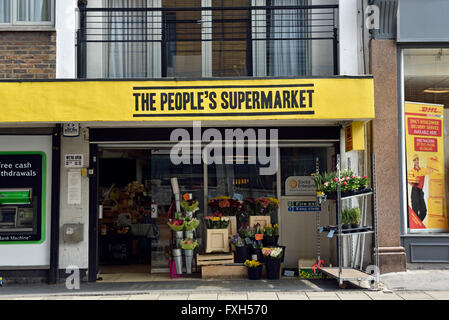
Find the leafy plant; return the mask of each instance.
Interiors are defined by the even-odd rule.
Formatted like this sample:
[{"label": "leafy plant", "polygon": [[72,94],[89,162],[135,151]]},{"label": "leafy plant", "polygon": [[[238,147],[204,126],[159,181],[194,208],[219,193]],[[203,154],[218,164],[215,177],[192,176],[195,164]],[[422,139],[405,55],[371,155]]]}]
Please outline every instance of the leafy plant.
[{"label": "leafy plant", "polygon": [[273,236],[279,236],[279,228],[278,224],[274,224],[273,227]]},{"label": "leafy plant", "polygon": [[265,225],[264,230],[264,235],[268,237],[274,236],[273,235],[273,228],[270,224],[266,224],[268,225]]},{"label": "leafy plant", "polygon": [[361,220],[361,212],[359,207],[356,207],[351,209],[351,223],[354,224],[360,224]]},{"label": "leafy plant", "polygon": [[346,208],[341,212],[342,224],[344,225],[351,224],[351,209],[347,208]]},{"label": "leafy plant", "polygon": [[232,238],[231,239],[231,243],[235,245],[237,247],[244,247],[245,245],[245,243],[241,237],[237,234],[235,236],[234,234]]}]

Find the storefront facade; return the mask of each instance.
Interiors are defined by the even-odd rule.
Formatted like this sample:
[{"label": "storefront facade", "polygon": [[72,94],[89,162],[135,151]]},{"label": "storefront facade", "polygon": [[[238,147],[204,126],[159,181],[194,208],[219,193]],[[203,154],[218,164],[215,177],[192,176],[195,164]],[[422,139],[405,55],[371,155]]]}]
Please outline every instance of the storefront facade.
[{"label": "storefront facade", "polygon": [[[296,193],[288,188],[288,182],[300,177],[308,177],[317,170],[335,171],[337,153],[341,155],[342,166],[364,175],[370,174],[374,109],[374,79],[364,73],[360,65],[356,0],[322,6],[321,1],[292,1],[286,9],[276,2],[254,1],[250,4],[258,9],[248,10],[248,4],[233,3],[233,10],[226,10],[213,3],[203,1],[175,8],[162,3],[149,7],[139,1],[127,8],[118,0],[105,6],[103,1],[80,2],[80,22],[76,46],[73,37],[66,37],[68,30],[75,30],[75,2],[55,7],[57,56],[55,81],[4,81],[0,85],[4,111],[1,118],[2,138],[20,142],[41,131],[47,140],[29,145],[20,143],[19,151],[44,152],[47,177],[41,174],[41,205],[44,201],[44,181],[47,197],[35,223],[41,226],[39,243],[14,243],[5,240],[0,248],[2,254],[23,246],[25,251],[35,245],[43,252],[33,251],[40,260],[18,262],[13,259],[1,266],[5,272],[43,269],[51,282],[65,278],[67,268],[76,267],[92,282],[112,253],[119,260],[122,252],[105,253],[103,236],[107,236],[108,210],[117,205],[106,201],[115,188],[123,189],[136,180],[152,198],[134,199],[140,208],[121,206],[121,212],[157,209],[156,228],[151,227],[153,254],[148,258],[148,244],[139,240],[131,243],[130,248],[137,252],[146,273],[151,259],[151,271],[166,271],[165,248],[168,242],[167,214],[171,203],[170,178],[177,177],[183,193],[189,191],[201,204],[200,218],[208,214],[207,200],[215,196],[274,197],[280,200],[280,208],[271,220],[280,224],[280,243],[287,247],[285,266],[297,268],[298,259],[316,259],[314,220],[317,214],[312,209],[313,195]],[[276,144],[259,158],[259,148],[252,148],[260,162],[250,163],[249,146],[244,142],[246,163],[239,163],[236,154],[214,158],[214,163],[173,163],[169,153],[178,144],[173,137],[175,129],[189,137],[193,145],[190,156],[208,146],[219,135],[226,143],[226,129],[237,135],[241,132],[248,141],[271,138],[276,130]],[[109,31],[143,17],[152,17],[146,25],[153,38],[126,38],[125,34],[94,34],[96,23],[110,26]],[[277,26],[275,20],[292,14],[302,17],[313,14],[326,19],[332,26],[307,25]],[[365,147],[346,149],[344,127],[352,124],[363,129],[353,140],[353,144]],[[323,235],[322,255],[328,264],[336,260],[332,242]],[[275,153],[277,169],[261,176],[261,169],[270,169],[269,155]],[[282,60],[282,51],[298,56],[293,66]],[[322,208],[323,221],[335,222],[328,205]],[[140,217],[131,216],[132,224],[148,224]],[[216,13],[235,17],[229,21],[217,19]],[[88,19],[100,13],[104,20],[95,22]],[[194,34],[183,34],[194,22]],[[125,13],[127,21],[113,20]],[[246,30],[244,40],[236,27]],[[240,145],[231,138],[236,153]],[[368,255],[362,264],[368,265],[372,258]],[[163,20],[165,33],[159,31]],[[68,19],[63,13],[74,12]],[[216,31],[226,34],[219,38]]]},{"label": "storefront facade", "polygon": [[[407,261],[411,263],[449,263],[447,200],[448,191],[447,110],[447,62],[449,39],[443,31],[447,26],[443,25],[447,20],[438,17],[446,14],[449,8],[445,2],[438,2],[428,7],[418,1],[399,1],[397,45],[398,51],[398,94],[400,121],[399,126],[400,130],[401,198],[401,226],[402,242],[407,254]],[[414,22],[418,15],[423,27],[417,28]]]}]

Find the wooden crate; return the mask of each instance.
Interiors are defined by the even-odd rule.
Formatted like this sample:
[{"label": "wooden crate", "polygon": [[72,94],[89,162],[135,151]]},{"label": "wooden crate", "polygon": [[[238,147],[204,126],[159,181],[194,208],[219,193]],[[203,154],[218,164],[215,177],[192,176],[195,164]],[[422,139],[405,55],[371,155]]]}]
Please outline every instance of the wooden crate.
[{"label": "wooden crate", "polygon": [[270,216],[250,216],[249,219],[249,224],[250,228],[253,228],[255,224],[259,223],[261,228],[264,228],[266,224],[270,224]]},{"label": "wooden crate", "polygon": [[197,254],[197,266],[214,265],[230,264],[234,263],[234,253],[230,252],[232,253],[226,254]]},{"label": "wooden crate", "polygon": [[[201,271],[202,279],[248,279],[248,274],[247,267],[240,264],[233,264],[231,265],[209,265],[201,267]],[[262,279],[266,277],[266,270],[265,265],[263,265],[262,272]]]},{"label": "wooden crate", "polygon": [[229,244],[229,234],[228,229],[207,229],[206,238],[206,253],[217,252],[226,252],[226,253],[230,251]]},{"label": "wooden crate", "polygon": [[237,223],[236,216],[229,216],[230,222],[228,228],[228,234],[229,238],[232,238],[233,235],[237,234]]}]

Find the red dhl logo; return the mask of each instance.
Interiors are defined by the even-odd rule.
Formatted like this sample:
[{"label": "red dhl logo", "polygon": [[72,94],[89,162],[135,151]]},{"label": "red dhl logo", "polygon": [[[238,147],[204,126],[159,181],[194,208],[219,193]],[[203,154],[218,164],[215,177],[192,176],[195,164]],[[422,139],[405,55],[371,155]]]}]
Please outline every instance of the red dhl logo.
[{"label": "red dhl logo", "polygon": [[439,112],[437,107],[429,107],[425,106],[423,107],[422,107],[420,111],[424,112],[433,113],[437,113]]}]

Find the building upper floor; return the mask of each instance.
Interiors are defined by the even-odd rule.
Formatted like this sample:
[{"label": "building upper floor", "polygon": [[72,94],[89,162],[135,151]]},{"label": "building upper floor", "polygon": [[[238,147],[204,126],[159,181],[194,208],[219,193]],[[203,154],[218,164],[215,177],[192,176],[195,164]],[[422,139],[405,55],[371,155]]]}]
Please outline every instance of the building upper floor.
[{"label": "building upper floor", "polygon": [[30,78],[28,70],[22,71],[19,60],[28,65],[26,59],[20,56],[27,41],[48,36],[48,43],[38,43],[38,48],[31,48],[25,53],[35,66],[39,64],[33,56],[40,50],[51,49],[50,55],[40,67],[54,68],[54,78],[129,79],[234,77],[300,77],[366,74],[365,48],[366,40],[362,26],[364,19],[363,11],[368,1],[347,0],[156,0],[0,0],[0,37],[7,40],[6,45],[0,48],[0,53],[14,60],[9,66],[4,66],[12,61],[0,61],[4,68],[13,67],[18,73],[13,75],[0,72],[0,78]]}]

